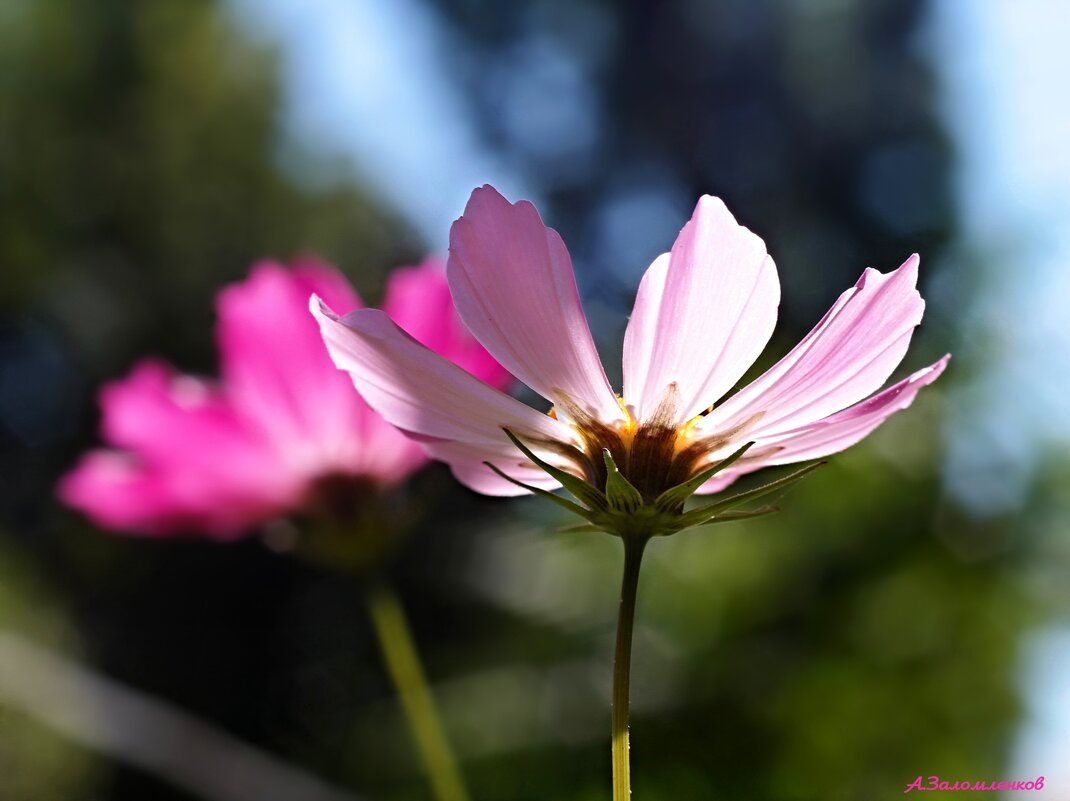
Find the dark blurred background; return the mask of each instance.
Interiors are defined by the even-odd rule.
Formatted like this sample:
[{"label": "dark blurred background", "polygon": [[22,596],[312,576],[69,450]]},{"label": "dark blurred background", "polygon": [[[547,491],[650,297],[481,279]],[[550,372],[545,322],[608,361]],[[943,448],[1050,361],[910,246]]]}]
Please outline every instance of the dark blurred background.
[{"label": "dark blurred background", "polygon": [[[1070,624],[1065,324],[1070,221],[1066,44],[1070,15],[1056,3],[793,0],[759,3],[431,0],[392,3],[174,0],[6,0],[0,6],[0,638],[0,782],[0,798],[60,801],[191,801],[197,797],[95,743],[94,732],[62,733],[23,691],[36,677],[12,666],[10,644],[29,643],[169,703],[361,798],[427,798],[362,608],[360,583],[272,551],[256,533],[235,545],[102,534],[55,502],[54,482],[96,438],[95,388],[151,352],[190,372],[213,374],[212,294],[260,257],[315,252],[339,265],[368,300],[376,300],[388,269],[445,249],[448,227],[473,186],[490,181],[512,198],[530,197],[570,246],[595,335],[615,384],[623,329],[642,270],[669,245],[701,192],[715,193],[769,244],[784,286],[780,323],[763,365],[785,352],[867,265],[889,269],[919,251],[927,314],[899,376],[954,352],[949,373],[904,413],[794,491],[778,517],[675,536],[650,548],[639,600],[632,745],[637,799],[872,799],[896,797],[919,775],[976,781],[1046,777],[1048,798],[1070,800]],[[416,479],[411,501],[425,522],[400,548],[393,568],[476,799],[605,799],[608,794],[609,675],[621,549],[609,536],[556,534],[567,521],[535,501],[478,499],[437,466]]]}]

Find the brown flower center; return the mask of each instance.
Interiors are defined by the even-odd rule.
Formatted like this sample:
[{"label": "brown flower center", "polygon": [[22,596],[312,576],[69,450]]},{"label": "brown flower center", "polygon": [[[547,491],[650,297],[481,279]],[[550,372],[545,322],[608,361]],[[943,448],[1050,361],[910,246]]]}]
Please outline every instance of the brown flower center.
[{"label": "brown flower center", "polygon": [[563,393],[555,393],[557,405],[567,417],[582,441],[582,448],[562,447],[556,450],[578,469],[586,481],[604,492],[608,475],[602,450],[608,450],[621,474],[639,491],[645,502],[651,503],[664,491],[687,480],[709,466],[712,455],[722,450],[761,417],[761,412],[740,425],[711,437],[692,437],[693,426],[705,413],[680,426],[676,422],[679,403],[677,384],[672,383],[654,412],[642,422],[637,422],[625,408],[626,419],[624,423],[608,424],[593,417]]}]

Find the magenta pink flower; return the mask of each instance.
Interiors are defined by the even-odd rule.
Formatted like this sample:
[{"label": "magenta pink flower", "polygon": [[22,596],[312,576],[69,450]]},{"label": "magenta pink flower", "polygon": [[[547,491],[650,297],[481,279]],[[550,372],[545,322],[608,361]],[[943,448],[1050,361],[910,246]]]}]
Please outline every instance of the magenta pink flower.
[{"label": "magenta pink flower", "polygon": [[[362,302],[344,278],[331,267],[306,259],[289,269],[272,261],[255,265],[247,281],[224,288],[217,297],[217,337],[222,375],[218,383],[178,374],[158,360],[145,360],[126,378],[102,388],[102,436],[112,449],[89,452],[59,484],[60,497],[105,528],[149,534],[196,531],[223,538],[240,534],[251,526],[302,508],[324,478],[351,477],[385,488],[403,480],[428,459],[421,449],[374,413],[329,360],[316,326],[307,313],[309,294],[316,293],[340,309],[358,309]],[[510,377],[465,330],[453,308],[443,266],[431,259],[419,267],[399,269],[389,278],[383,308],[400,326],[444,360],[451,360],[482,386],[504,386]]]},{"label": "magenta pink flower", "polygon": [[[789,353],[757,380],[722,401],[764,349],[776,322],[780,291],[776,269],[761,239],[737,223],[720,199],[704,196],[670,252],[655,259],[642,280],[624,339],[623,392],[619,397],[608,382],[581,307],[569,255],[558,233],[544,226],[535,208],[526,200],[512,205],[490,186],[477,189],[451,231],[448,274],[454,302],[468,329],[506,369],[552,404],[549,413],[539,412],[480,381],[406,336],[385,311],[359,310],[340,319],[325,300],[312,304],[335,364],[350,373],[365,399],[390,422],[421,441],[431,455],[448,463],[459,480],[482,494],[515,495],[528,488],[551,489],[575,476],[602,492],[622,475],[648,506],[670,488],[697,477],[747,443],[752,447],[699,491],[714,492],[749,471],[833,454],[859,441],[893,413],[909,406],[919,390],[943,372],[948,356],[874,395],[902,360],[925,305],[916,289],[918,258],[913,256],[890,274],[867,269],[856,284],[841,295],[817,326]],[[539,467],[517,449],[510,433],[544,466]]]}]

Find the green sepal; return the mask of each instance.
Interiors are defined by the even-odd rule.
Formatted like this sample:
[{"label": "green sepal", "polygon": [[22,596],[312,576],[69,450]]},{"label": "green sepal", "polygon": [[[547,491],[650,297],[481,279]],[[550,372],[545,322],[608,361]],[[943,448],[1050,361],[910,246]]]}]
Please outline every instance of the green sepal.
[{"label": "green sepal", "polygon": [[739,459],[748,449],[754,445],[753,441],[747,443],[726,458],[696,475],[690,479],[662,492],[654,502],[659,510],[670,512],[680,510],[685,502],[707,481],[720,471],[726,468]]},{"label": "green sepal", "polygon": [[701,525],[717,517],[721,517],[722,513],[740,504],[762,497],[775,491],[788,488],[820,467],[824,466],[828,462],[822,461],[808,466],[767,484],[737,494],[728,498],[686,512],[679,517],[677,530],[686,527]]},{"label": "green sepal", "polygon": [[715,516],[709,523],[729,522],[766,516],[780,512],[780,507],[773,505],[767,505],[748,510],[729,510]]},{"label": "green sepal", "polygon": [[[709,518],[704,514],[696,514],[692,518],[690,513],[686,513],[679,518],[676,526],[672,527],[668,534],[676,533],[684,529],[761,517],[774,514],[780,511],[779,507],[770,505],[750,510],[728,510]],[[693,510],[694,513],[703,513],[704,509]]]},{"label": "green sepal", "polygon": [[594,523],[582,523],[574,525],[567,526],[557,529],[558,533],[568,534],[575,533],[583,533],[596,532],[607,533],[604,528]]},{"label": "green sepal", "polygon": [[745,491],[707,506],[715,514],[724,510],[730,509],[742,503],[757,499],[773,492],[790,487],[816,470],[826,465],[828,461],[819,461],[798,470],[788,475],[764,485]]},{"label": "green sepal", "polygon": [[633,514],[643,506],[644,502],[641,494],[619,471],[609,450],[604,448],[603,456],[607,472],[606,497],[611,511],[619,513]]},{"label": "green sepal", "polygon": [[522,441],[507,428],[502,429],[516,447],[530,460],[541,469],[556,480],[580,501],[586,504],[591,510],[605,511],[607,507],[606,498],[595,488],[584,480],[550,464],[534,454]]},{"label": "green sepal", "polygon": [[482,462],[501,477],[510,482],[540,497],[546,498],[571,512],[589,520],[591,519],[591,511],[569,500],[544,489],[527,484],[510,476],[488,461]]}]

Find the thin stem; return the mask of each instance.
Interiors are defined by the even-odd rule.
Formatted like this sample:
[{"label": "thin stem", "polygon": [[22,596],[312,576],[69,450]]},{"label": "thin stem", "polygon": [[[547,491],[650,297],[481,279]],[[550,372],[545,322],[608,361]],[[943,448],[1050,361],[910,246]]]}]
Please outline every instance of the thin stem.
[{"label": "thin stem", "polygon": [[436,709],[402,606],[397,596],[385,583],[375,582],[367,593],[369,613],[378,638],[384,662],[394,684],[407,719],[411,734],[424,765],[429,782],[438,801],[468,801],[468,794]]},{"label": "thin stem", "polygon": [[641,562],[647,539],[643,537],[624,537],[625,558],[619,609],[614,667],[612,714],[613,801],[630,801],[631,792],[629,740],[629,702],[631,647],[636,598]]}]

